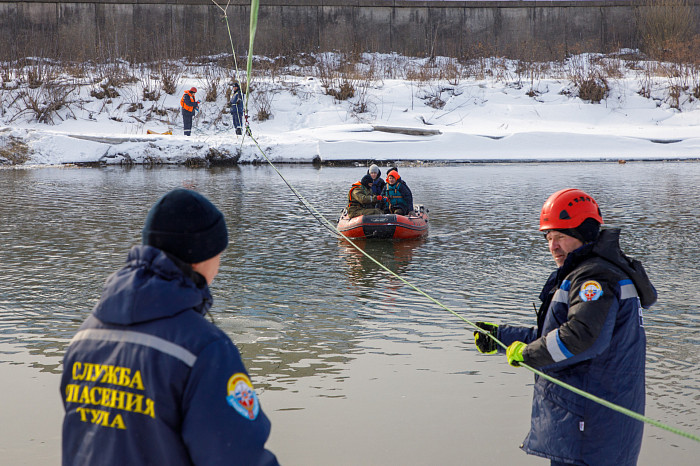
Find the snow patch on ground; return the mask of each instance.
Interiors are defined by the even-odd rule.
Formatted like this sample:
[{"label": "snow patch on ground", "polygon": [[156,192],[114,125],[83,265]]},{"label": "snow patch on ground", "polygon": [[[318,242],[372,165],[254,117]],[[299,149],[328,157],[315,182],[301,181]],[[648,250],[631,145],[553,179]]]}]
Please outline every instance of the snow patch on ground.
[{"label": "snow patch on ground", "polygon": [[[560,76],[521,82],[512,70],[509,78],[465,78],[458,82],[373,79],[364,94],[342,102],[327,94],[318,78],[290,75],[271,78],[255,77],[259,94],[251,93],[249,106],[251,137],[235,136],[222,90],[215,102],[202,102],[191,137],[183,136],[178,104],[183,91],[193,86],[204,89],[207,84],[189,67],[174,95],[162,94],[159,102],[142,101],[144,79],[119,87],[119,98],[98,99],[91,95],[95,84],[79,85],[70,103],[52,118],[53,124],[38,123],[30,113],[6,107],[0,117],[0,135],[10,135],[25,142],[32,153],[27,164],[104,163],[185,163],[191,159],[210,160],[223,156],[241,163],[264,161],[261,149],[271,161],[299,163],[378,160],[471,161],[524,161],[641,159],[648,160],[700,158],[700,105],[689,95],[678,110],[670,106],[666,79],[656,78],[650,98],[640,95],[640,72],[628,67],[622,77],[609,80],[610,96],[598,104],[572,96],[572,82]],[[256,122],[254,115],[263,91],[271,101],[271,120]],[[436,98],[444,104],[438,109],[428,104]],[[148,129],[160,133],[172,130],[172,135],[146,134]],[[3,92],[11,94],[23,91],[21,86]],[[372,55],[373,60],[398,58]],[[168,112],[162,117],[154,117],[154,111]],[[359,114],[357,105],[364,104],[365,111]],[[514,68],[517,64],[506,61],[504,66]]]}]

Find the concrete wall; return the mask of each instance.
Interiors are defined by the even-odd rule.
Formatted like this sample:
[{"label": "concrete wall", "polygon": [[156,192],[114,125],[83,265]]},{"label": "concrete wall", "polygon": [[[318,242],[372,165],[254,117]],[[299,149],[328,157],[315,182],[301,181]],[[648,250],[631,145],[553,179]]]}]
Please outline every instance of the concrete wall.
[{"label": "concrete wall", "polygon": [[[270,55],[329,50],[395,52],[412,55],[441,55],[462,56],[483,53],[500,53],[514,56],[532,54],[556,54],[582,46],[591,51],[638,46],[636,15],[646,0],[624,1],[463,1],[261,0],[254,53]],[[119,57],[141,60],[231,52],[224,14],[209,0],[192,0],[12,1],[0,0],[0,37],[4,46],[0,51],[0,59],[37,55],[76,59]],[[249,1],[231,0],[226,10],[236,52],[245,55],[248,47]],[[697,26],[700,22],[700,0],[689,0]],[[228,0],[218,0],[224,7]]]}]

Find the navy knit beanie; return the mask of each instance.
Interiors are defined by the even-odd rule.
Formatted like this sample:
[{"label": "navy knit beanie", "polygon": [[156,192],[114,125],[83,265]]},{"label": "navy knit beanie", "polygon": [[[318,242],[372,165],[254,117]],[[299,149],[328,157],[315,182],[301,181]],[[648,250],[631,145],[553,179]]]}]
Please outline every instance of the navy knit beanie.
[{"label": "navy knit beanie", "polygon": [[370,175],[368,174],[367,174],[363,176],[360,183],[368,188],[370,188],[370,186],[374,181]]},{"label": "navy knit beanie", "polygon": [[152,246],[172,254],[181,260],[189,264],[198,263],[214,257],[223,251],[228,244],[228,235],[224,216],[208,199],[195,191],[180,188],[169,192],[156,202],[149,212],[142,233],[142,244]]}]

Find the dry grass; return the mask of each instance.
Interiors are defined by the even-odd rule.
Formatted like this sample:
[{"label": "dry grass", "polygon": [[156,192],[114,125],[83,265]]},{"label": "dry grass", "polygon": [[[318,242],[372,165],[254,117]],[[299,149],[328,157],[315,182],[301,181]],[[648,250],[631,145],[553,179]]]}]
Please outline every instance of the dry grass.
[{"label": "dry grass", "polygon": [[[665,61],[651,61],[642,53],[627,50],[623,53],[570,55],[558,61],[537,61],[542,50],[521,51],[522,59],[515,60],[491,56],[477,56],[414,58],[395,55],[380,56],[369,54],[298,54],[274,59],[256,58],[255,81],[251,87],[250,103],[255,120],[264,121],[273,117],[275,96],[285,91],[302,101],[314,98],[318,88],[306,84],[317,79],[324,93],[344,105],[349,116],[361,120],[371,120],[382,103],[373,91],[384,84],[384,80],[402,78],[410,82],[412,97],[435,109],[444,109],[450,100],[478,82],[479,87],[498,82],[517,89],[534,98],[546,91],[548,85],[540,84],[545,80],[568,80],[571,84],[565,92],[591,102],[603,102],[618,82],[632,75],[637,82],[640,95],[681,111],[700,97],[700,36],[682,40],[666,41],[662,50]],[[23,60],[0,63],[0,116],[13,121],[21,118],[48,124],[75,117],[73,107],[90,107],[89,120],[104,112],[116,121],[137,121],[143,124],[152,120],[170,124],[179,118],[179,107],[165,107],[162,93],[175,94],[185,74],[201,79],[206,102],[220,102],[223,94],[230,100],[230,89],[225,81],[234,74],[225,57],[206,60],[185,66],[181,61],[166,61],[137,65],[117,60],[95,64],[56,63],[43,60]],[[222,106],[217,106],[216,111],[202,116],[210,126],[221,123]],[[246,93],[246,73],[238,72],[242,90]],[[116,113],[112,100],[118,97],[125,103]]]},{"label": "dry grass", "polygon": [[161,83],[161,89],[167,94],[174,95],[177,90],[178,84],[182,77],[184,71],[182,66],[176,63],[169,62],[159,63],[157,70],[157,76]]},{"label": "dry grass", "polygon": [[272,118],[272,103],[278,91],[271,82],[261,82],[256,85],[255,98],[252,99],[256,110],[256,121],[265,121]]},{"label": "dry grass", "polygon": [[573,82],[578,89],[578,96],[583,100],[587,100],[591,102],[598,103],[607,98],[610,91],[607,79],[599,73],[594,72],[579,80]]},{"label": "dry grass", "polygon": [[316,64],[316,69],[322,86],[325,90],[326,94],[332,96],[339,101],[345,101],[355,96],[355,83],[357,76],[354,65],[347,61],[347,56],[343,54],[337,56],[333,56],[326,54],[322,54]]},{"label": "dry grass", "polygon": [[13,120],[23,115],[30,114],[30,120],[34,120],[40,123],[50,124],[54,124],[56,118],[62,121],[64,119],[59,112],[61,109],[71,114],[71,105],[73,104],[72,95],[75,91],[75,87],[58,84],[47,84],[35,89],[28,88],[22,91],[18,94],[18,98],[20,110],[12,119]]},{"label": "dry grass", "polygon": [[218,97],[220,88],[222,84],[223,72],[222,68],[214,65],[204,67],[204,82],[205,102],[216,102]]},{"label": "dry grass", "polygon": [[653,58],[663,59],[668,48],[669,44],[682,43],[690,38],[695,27],[694,20],[694,10],[687,0],[647,0],[646,4],[639,7],[637,16],[638,28],[644,50]]},{"label": "dry grass", "polygon": [[3,137],[5,136],[0,136],[0,164],[19,165],[26,163],[29,159],[31,155],[31,151],[28,145],[20,139],[13,136]]},{"label": "dry grass", "polygon": [[600,56],[578,55],[570,58],[568,62],[568,78],[576,90],[576,95],[580,98],[594,103],[598,103],[607,98],[610,91],[610,87],[608,81],[611,77],[605,73],[605,67],[600,66]]}]

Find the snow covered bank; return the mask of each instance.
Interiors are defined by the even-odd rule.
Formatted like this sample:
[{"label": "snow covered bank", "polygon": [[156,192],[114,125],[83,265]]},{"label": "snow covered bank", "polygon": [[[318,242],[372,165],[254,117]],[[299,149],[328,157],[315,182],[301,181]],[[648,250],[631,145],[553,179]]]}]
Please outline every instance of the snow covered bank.
[{"label": "snow covered bank", "polygon": [[[51,100],[49,84],[31,90],[18,73],[14,80],[4,82],[4,103],[0,119],[0,162],[8,163],[7,150],[11,140],[26,147],[26,164],[101,163],[244,163],[264,160],[255,141],[272,161],[296,163],[387,160],[467,162],[480,161],[652,160],[700,158],[700,108],[691,83],[688,93],[672,99],[668,77],[651,75],[647,68],[615,58],[616,73],[607,78],[608,94],[599,104],[579,99],[566,64],[547,64],[548,72],[524,76],[517,62],[495,59],[478,69],[466,66],[455,76],[427,78],[406,72],[404,77],[390,79],[372,70],[397,56],[367,55],[365,59],[369,77],[346,80],[355,90],[353,97],[342,101],[328,94],[329,85],[340,82],[313,76],[313,69],[286,69],[285,73],[254,76],[249,107],[251,130],[255,140],[234,135],[223,92],[230,80],[222,74],[214,80],[202,69],[212,65],[184,66],[175,94],[160,92],[158,83],[142,68],[126,69],[135,79],[110,88],[109,79],[92,76],[55,78],[71,84],[59,109],[49,114],[30,109],[28,104]],[[192,137],[183,136],[178,104],[183,90],[198,86],[202,110],[196,117]],[[455,62],[429,63],[424,60],[400,58],[418,69],[455,66]],[[577,60],[589,69],[604,59],[587,56]],[[208,103],[203,96],[217,86],[217,97]],[[255,116],[268,109],[272,118],[261,122]],[[172,129],[173,135],[147,134],[148,130],[162,133]],[[145,97],[157,93],[153,101]]]}]

